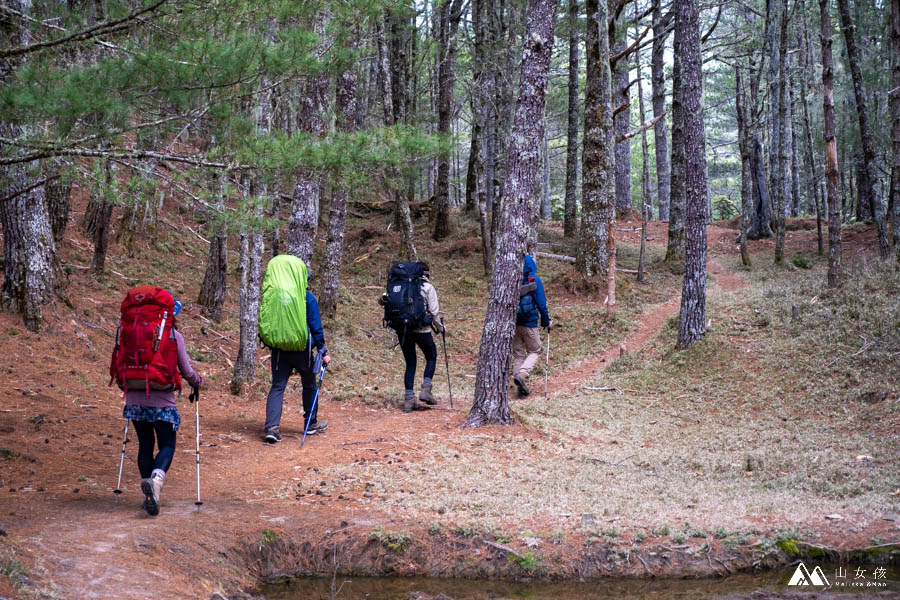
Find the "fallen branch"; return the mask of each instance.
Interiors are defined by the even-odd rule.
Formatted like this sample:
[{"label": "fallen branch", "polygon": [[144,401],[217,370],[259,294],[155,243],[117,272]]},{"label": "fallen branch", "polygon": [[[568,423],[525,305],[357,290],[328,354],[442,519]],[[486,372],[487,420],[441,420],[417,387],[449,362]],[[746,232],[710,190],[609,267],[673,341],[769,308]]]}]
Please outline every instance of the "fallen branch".
[{"label": "fallen branch", "polygon": [[601,386],[597,387],[593,386],[583,386],[582,389],[590,391],[613,391],[617,393],[622,394],[623,390],[619,388],[610,386]]},{"label": "fallen branch", "polygon": [[486,540],[482,540],[485,544],[508,553],[516,557],[521,560],[525,560],[524,555],[512,548],[506,545],[493,542]]},{"label": "fallen branch", "polygon": [[561,261],[574,264],[577,261],[574,257],[563,255],[549,253],[540,251],[533,252],[536,257],[543,258],[547,258]]}]

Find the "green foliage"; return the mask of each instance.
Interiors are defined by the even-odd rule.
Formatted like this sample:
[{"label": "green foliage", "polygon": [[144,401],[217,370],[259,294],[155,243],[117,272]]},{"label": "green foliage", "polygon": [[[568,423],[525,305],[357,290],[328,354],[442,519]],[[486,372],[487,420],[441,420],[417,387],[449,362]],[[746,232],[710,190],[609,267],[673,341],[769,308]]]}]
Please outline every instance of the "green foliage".
[{"label": "green foliage", "polygon": [[379,526],[369,534],[369,540],[378,542],[388,549],[402,554],[412,541],[411,536],[407,533],[402,531],[398,532],[391,532],[386,530]]},{"label": "green foliage", "polygon": [[793,264],[799,268],[805,269],[809,269],[812,265],[808,259],[799,255],[794,255],[791,260]]},{"label": "green foliage", "polygon": [[533,552],[524,552],[519,556],[512,554],[507,554],[507,562],[519,565],[523,570],[530,571],[534,570],[537,565],[539,560]]},{"label": "green foliage", "polygon": [[263,541],[268,544],[275,542],[278,538],[276,533],[272,530],[268,528],[264,528],[261,533]]},{"label": "green foliage", "polygon": [[733,201],[727,195],[718,195],[712,198],[712,204],[715,218],[721,220],[726,220],[730,219],[736,215],[738,211]]}]

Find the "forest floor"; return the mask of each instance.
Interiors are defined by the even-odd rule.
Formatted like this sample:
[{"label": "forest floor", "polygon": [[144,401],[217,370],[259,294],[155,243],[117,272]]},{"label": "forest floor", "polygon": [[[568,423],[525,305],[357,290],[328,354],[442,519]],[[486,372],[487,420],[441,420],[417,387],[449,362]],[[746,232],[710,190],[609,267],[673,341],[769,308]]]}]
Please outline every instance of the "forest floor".
[{"label": "forest floor", "polygon": [[[579,293],[567,263],[538,259],[555,324],[546,397],[543,364],[532,376],[532,397],[512,400],[515,426],[460,429],[471,402],[488,281],[482,274],[475,224],[461,221],[455,242],[437,244],[419,236],[420,258],[429,261],[447,322],[453,409],[449,405],[443,356],[434,380],[441,404],[433,410],[402,414],[402,358],[382,325],[376,300],[399,239],[385,229],[386,217],[358,216],[349,225],[338,316],[325,325],[333,361],[322,390],[320,414],[330,429],[301,443],[300,378],[290,384],[282,424],[284,442],[270,446],[261,441],[270,366],[265,351],[259,354],[257,383],[238,398],[227,392],[238,332],[233,278],[223,324],[204,321],[195,303],[208,252],[190,213],[166,221],[133,255],[111,254],[105,278],[88,275],[91,247],[73,224],[60,253],[70,270],[68,293],[74,308],[48,307],[48,325],[40,336],[24,331],[16,315],[1,314],[0,481],[0,596],[66,598],[209,598],[217,592],[232,598],[280,575],[427,575],[439,577],[585,579],[610,576],[665,577],[716,576],[784,564],[800,556],[856,558],[862,565],[896,557],[900,527],[900,276],[874,259],[874,234],[869,226],[848,226],[843,241],[849,280],[840,292],[824,292],[824,260],[815,253],[815,231],[790,231],[787,266],[773,267],[771,242],[751,242],[754,269],[741,268],[732,228],[709,226],[709,330],[705,340],[686,351],[674,351],[681,279],[662,264],[667,224],[650,223],[647,283],[619,274],[617,317],[606,321],[603,296]],[[186,304],[179,323],[204,386],[201,404],[202,508],[195,507],[194,408],[182,398],[179,446],[162,495],[161,514],[153,519],[142,512],[134,433],[129,432],[121,498],[113,496],[122,445],[121,392],[108,386],[107,364],[122,294],[139,281],[166,285]],[[619,265],[635,269],[639,226],[620,222]],[[573,254],[558,228],[541,230],[542,250]]]}]

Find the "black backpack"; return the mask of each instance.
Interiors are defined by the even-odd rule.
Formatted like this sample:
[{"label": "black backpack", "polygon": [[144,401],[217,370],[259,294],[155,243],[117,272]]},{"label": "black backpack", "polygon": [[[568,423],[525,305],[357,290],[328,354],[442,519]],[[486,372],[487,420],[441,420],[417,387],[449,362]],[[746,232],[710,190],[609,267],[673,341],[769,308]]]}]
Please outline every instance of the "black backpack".
[{"label": "black backpack", "polygon": [[431,324],[425,301],[421,294],[422,278],[424,274],[424,268],[417,262],[397,262],[389,270],[386,291],[386,300],[384,304],[384,323],[401,334],[408,328],[414,330]]}]

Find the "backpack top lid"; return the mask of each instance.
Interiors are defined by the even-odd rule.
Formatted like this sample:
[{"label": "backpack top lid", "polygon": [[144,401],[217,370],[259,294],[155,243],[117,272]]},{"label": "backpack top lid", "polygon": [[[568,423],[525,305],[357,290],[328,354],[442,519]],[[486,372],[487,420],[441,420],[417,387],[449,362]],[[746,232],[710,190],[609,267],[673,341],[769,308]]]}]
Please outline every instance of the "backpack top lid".
[{"label": "backpack top lid", "polygon": [[397,262],[392,265],[388,274],[388,280],[393,280],[400,279],[412,281],[421,278],[424,274],[424,269],[420,262]]},{"label": "backpack top lid", "polygon": [[[149,285],[145,285],[134,288],[127,293],[121,305],[121,312],[124,314],[130,309],[138,306],[155,305],[162,311],[166,312],[170,315],[174,315],[175,311],[176,303],[171,293],[164,289],[156,286]],[[178,306],[180,309],[180,302]]]}]

